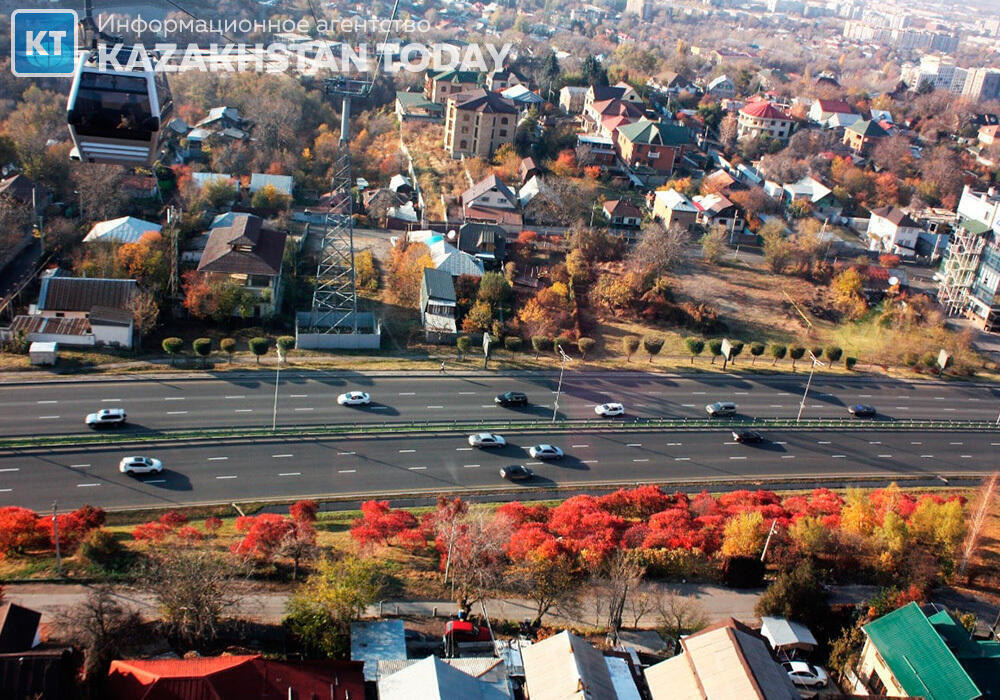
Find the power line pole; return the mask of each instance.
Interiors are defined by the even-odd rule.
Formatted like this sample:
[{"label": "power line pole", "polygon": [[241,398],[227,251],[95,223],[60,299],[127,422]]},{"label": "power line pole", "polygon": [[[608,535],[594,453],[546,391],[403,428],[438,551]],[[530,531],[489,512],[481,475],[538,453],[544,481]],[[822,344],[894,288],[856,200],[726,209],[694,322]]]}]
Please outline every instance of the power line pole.
[{"label": "power line pole", "polygon": [[61,578],[63,574],[61,560],[61,552],[60,547],[57,511],[58,507],[57,502],[53,502],[52,509],[53,537],[55,545],[57,564],[57,568],[58,576]]},{"label": "power line pole", "polygon": [[809,376],[796,419],[796,424],[800,421],[803,410],[804,410],[805,404],[813,375],[816,365],[825,366],[825,364],[821,362],[815,357],[810,350],[809,355],[812,362]]}]

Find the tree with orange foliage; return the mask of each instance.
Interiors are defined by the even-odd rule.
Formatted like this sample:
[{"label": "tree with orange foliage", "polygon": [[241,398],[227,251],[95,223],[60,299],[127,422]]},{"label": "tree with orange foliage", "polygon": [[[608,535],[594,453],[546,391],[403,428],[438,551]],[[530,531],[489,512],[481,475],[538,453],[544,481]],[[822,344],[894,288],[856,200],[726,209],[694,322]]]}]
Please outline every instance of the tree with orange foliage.
[{"label": "tree with orange foliage", "polygon": [[201,273],[190,269],[182,277],[182,284],[185,294],[183,305],[194,317],[218,321],[223,321],[235,315],[243,317],[250,315],[258,298],[251,291],[229,278]]},{"label": "tree with orange foliage", "polygon": [[417,308],[419,301],[419,292],[424,269],[434,266],[428,247],[422,243],[411,243],[402,238],[393,247],[385,272],[387,290],[394,303],[409,308]]},{"label": "tree with orange foliage", "polygon": [[142,286],[148,289],[158,291],[165,289],[168,281],[170,269],[167,242],[160,232],[150,231],[143,234],[137,242],[121,244],[116,255],[116,263],[125,275],[134,279]]},{"label": "tree with orange foliage", "polygon": [[577,163],[575,151],[572,149],[566,149],[560,152],[551,166],[551,171],[556,175],[560,177],[577,177],[581,173]]}]

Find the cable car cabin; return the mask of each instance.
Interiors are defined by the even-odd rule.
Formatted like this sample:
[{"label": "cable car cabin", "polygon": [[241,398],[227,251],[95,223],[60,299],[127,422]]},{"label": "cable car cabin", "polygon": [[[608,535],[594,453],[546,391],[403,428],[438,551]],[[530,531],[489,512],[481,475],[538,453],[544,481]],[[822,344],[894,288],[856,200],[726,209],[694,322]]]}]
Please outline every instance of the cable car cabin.
[{"label": "cable car cabin", "polygon": [[[172,110],[172,101],[167,81],[162,73],[142,69],[126,70],[100,69],[95,50],[80,56],[68,101],[68,123],[74,147],[71,158],[93,163],[119,164],[127,166],[150,165],[156,157],[160,132]],[[126,65],[131,48],[127,47],[122,50],[124,57],[119,59],[119,65]]]}]

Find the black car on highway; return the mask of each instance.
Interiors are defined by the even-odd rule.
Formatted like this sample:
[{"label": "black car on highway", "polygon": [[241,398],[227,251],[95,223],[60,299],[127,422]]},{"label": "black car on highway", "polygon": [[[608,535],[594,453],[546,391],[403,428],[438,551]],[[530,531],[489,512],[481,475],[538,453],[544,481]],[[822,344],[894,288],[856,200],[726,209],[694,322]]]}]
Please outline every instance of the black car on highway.
[{"label": "black car on highway", "polygon": [[527,395],[521,392],[509,391],[495,396],[495,404],[502,406],[526,406],[528,403]]},{"label": "black car on highway", "polygon": [[861,404],[857,404],[848,406],[848,411],[852,416],[861,418],[868,417],[873,417],[877,414],[876,410],[873,406]]},{"label": "black car on highway", "polygon": [[499,471],[500,476],[505,479],[513,481],[528,480],[532,478],[533,474],[532,470],[525,466],[518,464],[503,466]]},{"label": "black car on highway", "polygon": [[749,444],[760,443],[764,441],[764,438],[762,434],[756,431],[750,430],[734,430],[732,433],[733,440],[742,444]]}]

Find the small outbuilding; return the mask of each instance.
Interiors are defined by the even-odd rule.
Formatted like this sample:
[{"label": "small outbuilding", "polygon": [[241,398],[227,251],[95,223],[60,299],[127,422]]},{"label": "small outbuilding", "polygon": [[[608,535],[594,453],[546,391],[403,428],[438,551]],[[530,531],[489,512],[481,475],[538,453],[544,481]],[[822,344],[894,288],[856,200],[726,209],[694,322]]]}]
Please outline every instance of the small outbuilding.
[{"label": "small outbuilding", "polygon": [[53,342],[34,341],[29,345],[29,357],[31,365],[44,366],[50,366],[56,364],[58,357],[58,342]]},{"label": "small outbuilding", "polygon": [[761,635],[767,640],[774,651],[783,651],[787,652],[795,650],[809,652],[815,649],[817,645],[817,641],[809,628],[802,624],[782,618],[764,616],[762,620]]}]

